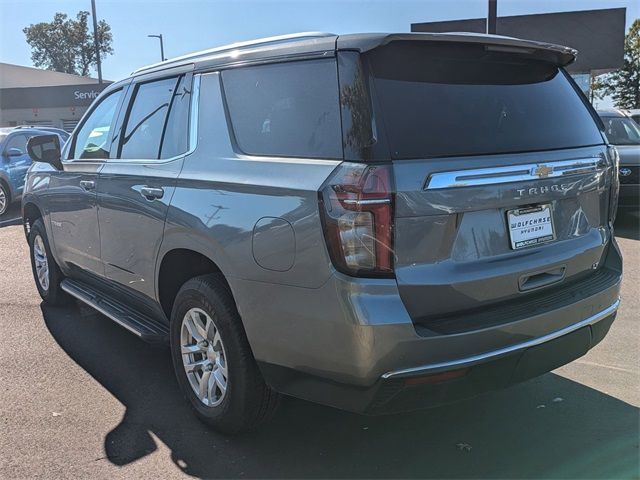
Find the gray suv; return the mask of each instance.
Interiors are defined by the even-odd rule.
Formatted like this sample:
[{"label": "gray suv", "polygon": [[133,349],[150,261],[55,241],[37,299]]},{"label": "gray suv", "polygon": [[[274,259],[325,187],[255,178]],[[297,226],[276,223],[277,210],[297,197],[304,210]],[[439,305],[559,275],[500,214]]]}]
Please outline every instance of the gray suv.
[{"label": "gray suv", "polygon": [[238,44],[192,54],[135,71],[130,78],[110,85],[94,103],[61,151],[54,136],[35,137],[28,146],[35,163],[28,175],[23,211],[36,285],[44,301],[55,305],[73,296],[146,341],[169,343],[179,386],[199,417],[224,432],[239,432],[258,425],[271,415],[281,393],[361,413],[380,414],[436,405],[512,384],[549,371],[583,355],[606,335],[618,309],[622,262],[612,231],[618,191],[616,150],[607,143],[592,108],[562,67],[574,61],[575,51],[564,47],[497,36],[457,34],[302,34]]}]

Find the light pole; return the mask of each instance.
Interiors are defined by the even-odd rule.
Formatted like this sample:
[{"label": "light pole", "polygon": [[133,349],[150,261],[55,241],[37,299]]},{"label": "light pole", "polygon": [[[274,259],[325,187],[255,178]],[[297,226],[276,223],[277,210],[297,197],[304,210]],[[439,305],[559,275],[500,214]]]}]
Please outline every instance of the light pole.
[{"label": "light pole", "polygon": [[93,27],[94,37],[94,47],[96,56],[98,77],[99,84],[102,84],[102,79],[101,60],[100,56],[98,35],[97,28],[96,8],[95,4],[95,0],[91,0],[92,12]]},{"label": "light pole", "polygon": [[497,34],[497,0],[488,0],[488,12],[487,25],[487,29],[486,34]]},{"label": "light pole", "polygon": [[161,34],[157,34],[159,35],[151,34],[153,35],[148,35],[148,37],[158,38],[160,42],[161,55],[161,59],[162,61],[166,60],[165,55],[164,57],[163,39],[163,35]]}]

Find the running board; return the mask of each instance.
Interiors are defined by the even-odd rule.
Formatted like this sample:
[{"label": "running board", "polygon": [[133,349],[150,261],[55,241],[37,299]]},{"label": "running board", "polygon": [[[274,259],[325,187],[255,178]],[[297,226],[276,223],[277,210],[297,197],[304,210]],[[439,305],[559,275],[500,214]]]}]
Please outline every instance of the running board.
[{"label": "running board", "polygon": [[61,283],[61,288],[70,295],[88,305],[139,337],[143,340],[152,343],[164,343],[168,342],[169,331],[167,326],[146,315],[140,313],[129,306],[119,301],[104,295],[94,288],[84,283],[66,278]]}]

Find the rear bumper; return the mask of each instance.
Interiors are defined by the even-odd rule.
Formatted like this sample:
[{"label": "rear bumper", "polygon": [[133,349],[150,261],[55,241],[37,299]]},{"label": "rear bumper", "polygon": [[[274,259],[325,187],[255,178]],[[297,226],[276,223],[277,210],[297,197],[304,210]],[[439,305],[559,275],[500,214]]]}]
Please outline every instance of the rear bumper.
[{"label": "rear bumper", "polygon": [[[230,280],[253,352],[268,384],[282,393],[352,411],[375,414],[432,406],[471,396],[542,374],[581,356],[603,338],[614,319],[619,300],[622,262],[615,240],[610,240],[599,268],[607,271],[603,281],[587,291],[574,288],[559,301],[552,295],[556,288],[549,288],[546,304],[537,304],[520,315],[513,309],[503,323],[476,324],[473,329],[446,333],[425,330],[414,324],[402,302],[395,281],[383,279],[353,279],[336,274],[324,285],[316,290],[235,279]],[[435,383],[421,377],[466,369],[461,377]]]},{"label": "rear bumper", "polygon": [[[378,415],[431,407],[453,402],[512,385],[543,374],[581,357],[604,338],[615,318],[619,299],[614,304],[602,311],[569,327],[540,338],[517,344],[511,347],[445,363],[425,365],[386,373],[373,386],[365,388],[342,384],[298,371],[269,364],[260,364],[274,388],[291,395],[363,414]],[[446,379],[443,374],[452,374],[452,378]]]}]

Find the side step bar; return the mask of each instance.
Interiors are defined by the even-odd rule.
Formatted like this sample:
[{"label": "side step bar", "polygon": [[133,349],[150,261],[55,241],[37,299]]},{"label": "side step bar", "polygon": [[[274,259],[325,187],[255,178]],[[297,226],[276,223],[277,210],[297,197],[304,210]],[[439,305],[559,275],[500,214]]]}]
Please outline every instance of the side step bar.
[{"label": "side step bar", "polygon": [[139,337],[143,340],[152,343],[164,343],[168,342],[169,333],[168,326],[161,323],[146,315],[140,313],[124,303],[106,296],[90,286],[81,282],[67,278],[62,281],[61,288],[70,295],[88,305]]}]

